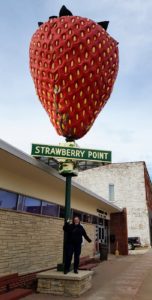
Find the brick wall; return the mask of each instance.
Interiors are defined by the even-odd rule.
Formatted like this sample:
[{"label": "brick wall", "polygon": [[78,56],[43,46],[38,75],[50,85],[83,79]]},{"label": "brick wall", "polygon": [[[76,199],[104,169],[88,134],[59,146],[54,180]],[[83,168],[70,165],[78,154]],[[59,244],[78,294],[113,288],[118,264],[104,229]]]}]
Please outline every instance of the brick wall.
[{"label": "brick wall", "polygon": [[[38,271],[42,269],[50,268],[55,266],[62,261],[63,233],[62,226],[63,228],[63,219],[34,215],[26,213],[13,211],[0,210],[0,276],[9,273],[19,272],[20,274]],[[88,255],[93,256],[94,244],[85,242],[85,244],[82,248],[82,255]],[[84,227],[92,240],[96,239],[95,238],[95,226],[91,224],[86,224],[85,222]]]},{"label": "brick wall", "polygon": [[[150,244],[149,220],[146,196],[145,180],[144,171],[145,166],[144,162],[133,162],[131,163],[118,163],[110,164],[96,168],[85,171],[79,173],[78,177],[74,178],[74,180],[98,195],[108,200],[109,198],[109,184],[114,184],[114,200],[112,203],[122,208],[127,207],[128,230],[128,236],[131,237],[139,236],[141,240],[142,246],[149,246]],[[147,199],[152,198],[152,190],[150,195]],[[148,206],[152,201],[152,200],[148,200]]]},{"label": "brick wall", "polygon": [[115,242],[111,243],[111,252],[114,253],[115,253],[116,247],[118,244],[118,249],[120,254],[123,255],[128,255],[128,242],[127,223],[127,213],[125,208],[123,211],[123,212],[111,214],[110,227],[110,234],[115,236]]}]

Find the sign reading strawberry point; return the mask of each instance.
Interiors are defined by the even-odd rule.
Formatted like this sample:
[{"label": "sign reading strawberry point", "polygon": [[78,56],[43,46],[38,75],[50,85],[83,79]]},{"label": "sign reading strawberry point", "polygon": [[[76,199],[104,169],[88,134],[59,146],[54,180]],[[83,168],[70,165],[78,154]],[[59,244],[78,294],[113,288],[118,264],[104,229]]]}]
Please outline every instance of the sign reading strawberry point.
[{"label": "sign reading strawberry point", "polygon": [[111,151],[107,151],[90,149],[85,149],[69,147],[58,146],[50,145],[32,144],[32,156],[37,157],[52,157],[68,159],[77,160],[86,160],[103,162],[110,163],[111,161]]}]

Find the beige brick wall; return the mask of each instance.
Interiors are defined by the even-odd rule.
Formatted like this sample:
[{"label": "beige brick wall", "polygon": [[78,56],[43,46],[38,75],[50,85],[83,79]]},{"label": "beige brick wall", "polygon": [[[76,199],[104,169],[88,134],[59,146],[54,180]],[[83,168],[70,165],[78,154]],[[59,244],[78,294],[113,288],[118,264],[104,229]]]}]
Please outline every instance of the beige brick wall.
[{"label": "beige brick wall", "polygon": [[94,255],[95,245],[95,233],[96,235],[95,225],[89,224],[84,223],[83,225],[86,231],[88,236],[91,238],[92,242],[93,243],[88,243],[85,239],[84,242],[82,246],[82,251],[81,256],[88,256],[86,255],[92,256]]},{"label": "beige brick wall", "polygon": [[[0,276],[4,274],[17,272],[21,274],[23,273],[27,273],[51,267],[56,266],[56,264],[62,262],[63,232],[62,228],[63,224],[63,220],[58,218],[54,218],[13,211],[0,210]],[[88,243],[86,241],[82,249],[82,255],[88,255],[92,256],[93,254],[94,243]],[[90,224],[84,224],[84,227],[92,240],[94,241],[95,237],[95,226]]]}]

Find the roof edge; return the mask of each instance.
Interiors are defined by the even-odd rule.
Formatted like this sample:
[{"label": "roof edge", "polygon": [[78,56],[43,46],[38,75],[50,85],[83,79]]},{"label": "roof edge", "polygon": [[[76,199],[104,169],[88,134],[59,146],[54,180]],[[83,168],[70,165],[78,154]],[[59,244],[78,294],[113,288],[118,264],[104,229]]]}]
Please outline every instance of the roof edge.
[{"label": "roof edge", "polygon": [[38,168],[42,169],[44,171],[48,172],[52,175],[58,178],[59,178],[64,181],[64,179],[61,175],[60,176],[56,170],[49,166],[48,166],[42,162],[19,149],[6,142],[1,139],[0,140],[0,149],[1,149],[9,153],[26,162],[33,165]]},{"label": "roof edge", "polygon": [[[8,143],[0,139],[0,149],[1,149],[22,160],[54,176],[63,181],[65,181],[65,177],[61,176],[58,172],[51,167],[44,164],[44,163],[29,155]],[[118,207],[112,203],[111,203],[97,194],[88,189],[81,185],[77,183],[72,181],[72,186],[73,186],[78,189],[91,196],[92,196],[97,199],[109,206],[117,210],[117,211],[121,211],[123,210],[119,207]]]}]

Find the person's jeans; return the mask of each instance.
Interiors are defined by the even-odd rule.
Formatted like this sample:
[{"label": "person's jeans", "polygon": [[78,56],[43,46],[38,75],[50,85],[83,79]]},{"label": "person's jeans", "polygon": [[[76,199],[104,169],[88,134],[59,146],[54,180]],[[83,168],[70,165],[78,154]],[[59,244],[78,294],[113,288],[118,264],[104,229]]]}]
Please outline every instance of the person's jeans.
[{"label": "person's jeans", "polygon": [[79,264],[79,259],[81,252],[81,244],[72,244],[68,243],[66,247],[65,260],[65,270],[68,271],[70,270],[70,267],[73,255],[74,253],[74,270],[78,270]]}]

